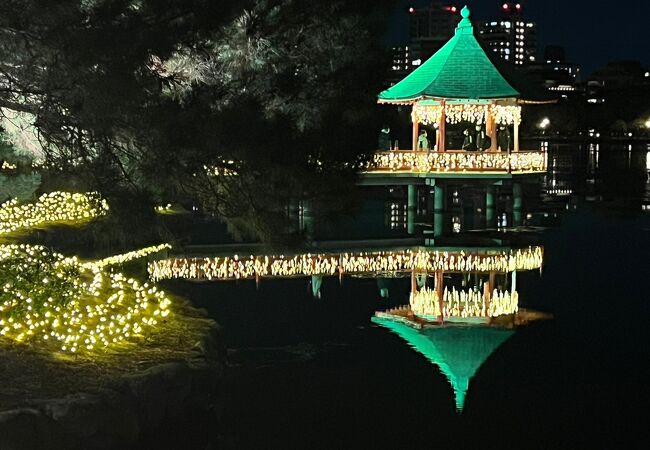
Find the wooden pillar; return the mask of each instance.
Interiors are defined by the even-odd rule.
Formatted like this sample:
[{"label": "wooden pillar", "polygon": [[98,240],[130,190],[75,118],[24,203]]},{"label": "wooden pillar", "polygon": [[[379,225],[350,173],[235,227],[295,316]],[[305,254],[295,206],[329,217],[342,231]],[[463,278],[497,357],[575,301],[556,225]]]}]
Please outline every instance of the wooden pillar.
[{"label": "wooden pillar", "polygon": [[415,105],[413,105],[412,118],[412,150],[417,152],[418,148],[418,140],[419,128],[419,124],[415,115]]},{"label": "wooden pillar", "polygon": [[413,268],[411,271],[411,294],[415,295],[417,292],[417,284],[415,271]]},{"label": "wooden pillar", "polygon": [[493,108],[490,108],[488,115],[489,128],[491,141],[490,151],[493,152],[497,151],[497,129],[495,121],[493,112]]},{"label": "wooden pillar", "polygon": [[487,304],[486,306],[488,311],[491,304],[495,283],[495,272],[490,272],[489,274],[488,287],[488,299]]},{"label": "wooden pillar", "polygon": [[517,121],[515,119],[514,124],[514,152],[518,152],[519,150],[519,125]]},{"label": "wooden pillar", "polygon": [[445,100],[441,100],[441,106],[442,110],[438,129],[437,138],[437,146],[438,144],[437,151],[440,152],[444,152],[446,149],[445,137],[446,133],[445,128],[446,121],[445,108]]},{"label": "wooden pillar", "polygon": [[442,324],[444,323],[444,315],[443,311],[444,301],[443,297],[444,293],[443,285],[444,277],[443,278],[444,272],[442,271],[437,271],[435,275],[435,288],[438,299],[439,308],[441,313],[438,319],[439,323]]}]

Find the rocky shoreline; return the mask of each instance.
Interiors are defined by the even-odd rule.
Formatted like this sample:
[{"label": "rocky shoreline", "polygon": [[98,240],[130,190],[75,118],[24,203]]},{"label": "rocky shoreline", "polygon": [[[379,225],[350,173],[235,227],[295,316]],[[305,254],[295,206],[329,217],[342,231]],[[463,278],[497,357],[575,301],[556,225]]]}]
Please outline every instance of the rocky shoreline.
[{"label": "rocky shoreline", "polygon": [[203,333],[203,338],[197,341],[186,358],[154,365],[141,371],[124,374],[111,380],[93,393],[80,392],[60,398],[32,401],[23,406],[7,410],[0,409],[0,450],[62,450],[121,449],[138,448],[145,437],[156,433],[166,426],[185,417],[209,413],[216,403],[219,385],[225,371],[226,351],[219,326],[213,320]]}]

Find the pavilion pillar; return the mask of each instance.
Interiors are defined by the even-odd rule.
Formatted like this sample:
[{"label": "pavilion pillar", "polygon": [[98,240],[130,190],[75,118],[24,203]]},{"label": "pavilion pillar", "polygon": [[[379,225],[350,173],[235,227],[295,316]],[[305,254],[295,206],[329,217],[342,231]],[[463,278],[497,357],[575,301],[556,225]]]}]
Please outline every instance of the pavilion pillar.
[{"label": "pavilion pillar", "polygon": [[419,123],[415,114],[415,105],[413,105],[413,109],[411,117],[412,117],[412,150],[417,152],[418,148]]},{"label": "pavilion pillar", "polygon": [[495,279],[495,272],[490,272],[488,282],[484,286],[484,299],[486,311],[486,314],[489,318],[489,312],[491,305],[492,298],[492,294],[494,289]]},{"label": "pavilion pillar", "polygon": [[514,152],[519,152],[519,124],[517,120],[515,120],[514,123]]},{"label": "pavilion pillar", "polygon": [[417,292],[417,285],[416,274],[414,269],[412,269],[411,272],[411,294],[415,295]]},{"label": "pavilion pillar", "polygon": [[389,298],[389,290],[387,282],[387,279],[383,278],[377,278],[376,281],[379,292],[381,298],[385,298],[383,299]]},{"label": "pavilion pillar", "polygon": [[434,237],[442,236],[443,228],[443,222],[444,200],[444,190],[442,186],[437,183],[434,187]]},{"label": "pavilion pillar", "polygon": [[316,275],[312,275],[311,280],[311,284],[312,294],[313,298],[318,299],[322,298],[321,297],[322,276]]},{"label": "pavilion pillar", "polygon": [[512,272],[511,281],[511,295],[516,291],[517,283],[517,274],[516,270]]},{"label": "pavilion pillar", "polygon": [[407,202],[407,231],[409,234],[413,234],[415,230],[415,222],[417,203],[417,186],[412,184],[408,185]]},{"label": "pavilion pillar", "polygon": [[314,235],[314,220],[312,204],[311,200],[302,200],[302,217],[301,228],[308,240],[312,240]]},{"label": "pavilion pillar", "polygon": [[492,108],[490,108],[487,119],[488,123],[486,127],[488,129],[491,141],[490,150],[492,152],[497,152],[497,129],[493,112]]},{"label": "pavilion pillar", "polygon": [[437,151],[442,152],[446,151],[446,145],[445,138],[446,132],[445,127],[446,121],[445,106],[445,102],[443,99],[441,102],[441,114],[440,119],[437,136]]},{"label": "pavilion pillar", "polygon": [[444,277],[444,271],[437,271],[435,274],[435,289],[436,295],[438,299],[438,302],[440,313],[438,320],[440,324],[444,324],[444,314],[443,310],[444,304],[444,297],[443,299],[444,291],[443,287]]},{"label": "pavilion pillar", "polygon": [[521,226],[522,222],[522,203],[523,205],[522,196],[522,187],[521,183],[513,183],[513,226]]},{"label": "pavilion pillar", "polygon": [[490,227],[494,225],[495,215],[495,190],[494,186],[488,185],[486,191],[486,205],[485,209],[486,217],[486,226]]}]

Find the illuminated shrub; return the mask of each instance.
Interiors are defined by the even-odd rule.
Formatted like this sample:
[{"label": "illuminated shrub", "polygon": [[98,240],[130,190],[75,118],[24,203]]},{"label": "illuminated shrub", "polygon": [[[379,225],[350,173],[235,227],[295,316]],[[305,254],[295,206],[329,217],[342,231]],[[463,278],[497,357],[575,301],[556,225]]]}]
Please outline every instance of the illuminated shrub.
[{"label": "illuminated shrub", "polygon": [[168,316],[170,301],[163,292],[148,284],[140,285],[135,279],[128,279],[120,273],[106,272],[97,265],[80,263],[76,258],[67,258],[40,246],[18,245],[1,245],[0,250],[0,273],[3,278],[0,311],[0,335],[19,342],[30,341],[46,342],[64,351],[89,351],[114,345],[126,340],[143,335],[146,329],[154,327],[160,318]]}]

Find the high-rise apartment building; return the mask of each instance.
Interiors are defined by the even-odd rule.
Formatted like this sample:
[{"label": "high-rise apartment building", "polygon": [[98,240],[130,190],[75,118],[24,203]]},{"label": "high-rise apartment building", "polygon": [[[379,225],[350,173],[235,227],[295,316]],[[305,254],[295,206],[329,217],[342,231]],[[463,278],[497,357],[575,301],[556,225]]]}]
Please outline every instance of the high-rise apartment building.
[{"label": "high-rise apartment building", "polygon": [[515,66],[522,66],[535,63],[537,58],[536,51],[536,24],[525,18],[523,4],[506,2],[500,6],[500,18],[481,21],[479,27],[479,37],[487,51],[493,52],[498,57]]},{"label": "high-rise apartment building", "polygon": [[456,27],[460,20],[460,8],[450,3],[438,1],[433,1],[428,7],[422,8],[409,8],[409,31],[411,55],[411,63],[413,68],[425,61],[444,45],[453,35]]}]

